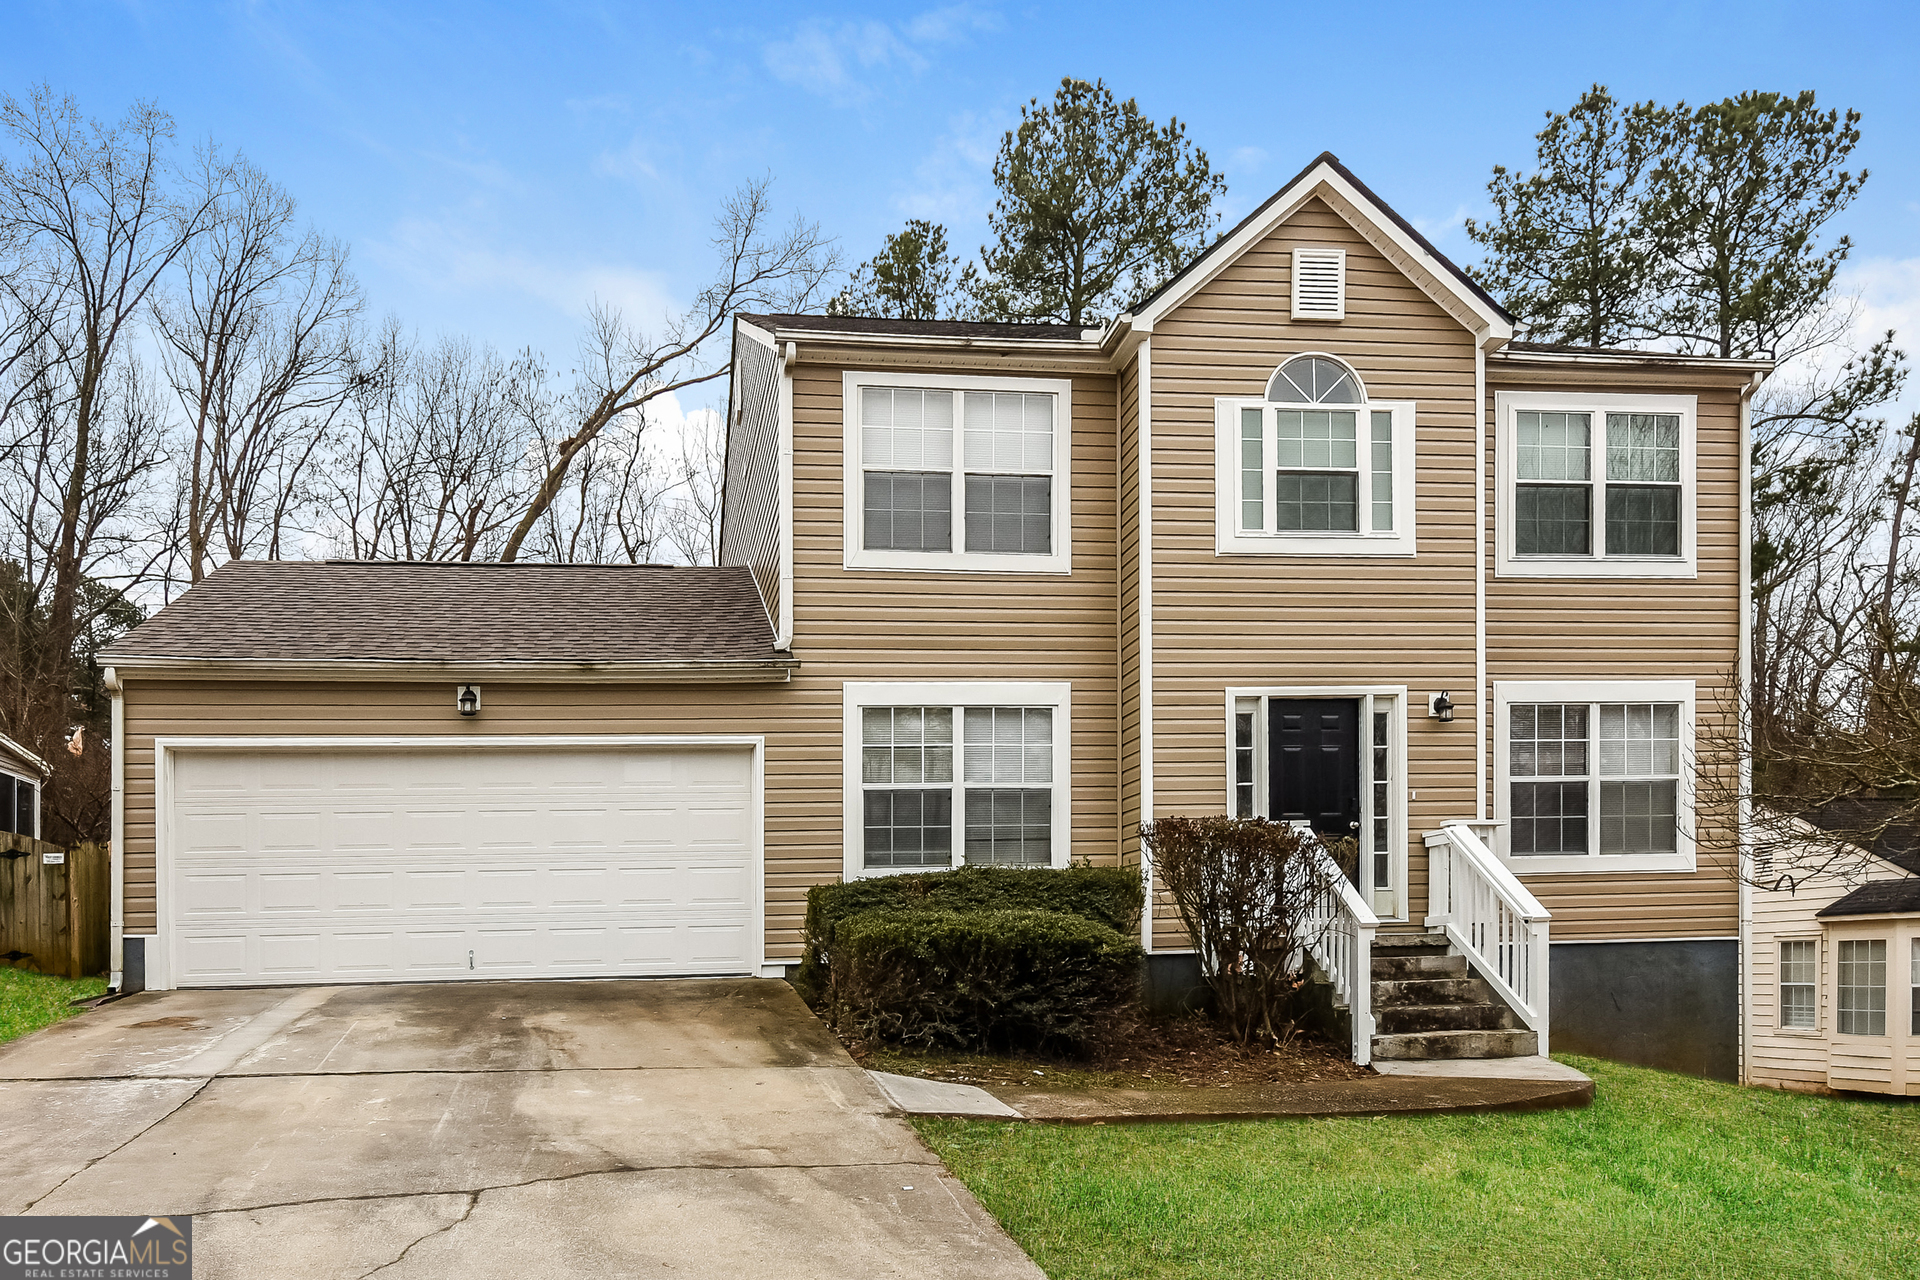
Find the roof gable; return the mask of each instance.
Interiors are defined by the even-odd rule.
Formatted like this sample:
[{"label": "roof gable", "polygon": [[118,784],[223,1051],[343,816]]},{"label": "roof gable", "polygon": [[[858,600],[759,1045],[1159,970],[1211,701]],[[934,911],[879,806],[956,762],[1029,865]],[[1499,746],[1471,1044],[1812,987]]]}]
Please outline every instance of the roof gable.
[{"label": "roof gable", "polygon": [[1482,348],[1498,347],[1513,338],[1513,320],[1505,309],[1343,166],[1333,154],[1327,151],[1134,309],[1129,318],[1133,329],[1144,331],[1187,300],[1316,197],[1322,201],[1453,318],[1474,334]]}]

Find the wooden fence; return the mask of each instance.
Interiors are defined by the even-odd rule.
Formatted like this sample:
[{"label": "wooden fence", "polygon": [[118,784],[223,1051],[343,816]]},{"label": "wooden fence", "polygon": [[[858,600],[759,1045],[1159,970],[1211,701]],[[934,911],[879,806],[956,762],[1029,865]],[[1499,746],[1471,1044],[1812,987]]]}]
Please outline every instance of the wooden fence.
[{"label": "wooden fence", "polygon": [[84,843],[70,850],[15,834],[0,833],[0,961],[10,966],[73,978],[106,972],[109,964],[110,847]]}]

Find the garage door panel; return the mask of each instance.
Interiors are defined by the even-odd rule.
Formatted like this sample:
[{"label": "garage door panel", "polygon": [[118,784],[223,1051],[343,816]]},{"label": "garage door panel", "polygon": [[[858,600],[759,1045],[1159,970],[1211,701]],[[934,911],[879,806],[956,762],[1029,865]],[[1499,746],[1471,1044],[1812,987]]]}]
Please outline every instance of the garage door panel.
[{"label": "garage door panel", "polygon": [[168,893],[177,981],[184,985],[585,975],[736,973],[749,970],[759,955],[750,754],[736,749],[512,750],[263,754],[179,753],[174,759]]}]

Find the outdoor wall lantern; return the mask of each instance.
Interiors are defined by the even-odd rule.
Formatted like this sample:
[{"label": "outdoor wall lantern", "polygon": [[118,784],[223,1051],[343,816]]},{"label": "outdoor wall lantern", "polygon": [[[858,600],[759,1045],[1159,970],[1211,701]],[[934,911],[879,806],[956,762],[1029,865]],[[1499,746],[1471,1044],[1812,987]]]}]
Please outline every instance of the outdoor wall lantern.
[{"label": "outdoor wall lantern", "polygon": [[471,684],[457,685],[456,705],[459,712],[463,717],[472,717],[477,715],[481,706],[480,686]]},{"label": "outdoor wall lantern", "polygon": [[1430,717],[1438,720],[1443,723],[1451,722],[1454,718],[1454,706],[1451,700],[1449,691],[1442,691],[1431,696],[1429,704],[1430,708]]}]

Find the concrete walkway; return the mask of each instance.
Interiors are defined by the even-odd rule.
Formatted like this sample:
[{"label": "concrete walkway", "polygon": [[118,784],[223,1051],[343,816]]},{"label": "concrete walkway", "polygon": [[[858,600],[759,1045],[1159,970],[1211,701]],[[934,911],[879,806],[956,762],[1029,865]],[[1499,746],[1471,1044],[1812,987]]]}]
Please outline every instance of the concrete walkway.
[{"label": "concrete walkway", "polygon": [[1593,1098],[1593,1081],[1582,1072],[1540,1056],[1512,1059],[1377,1063],[1378,1075],[1358,1080],[1184,1089],[1048,1089],[986,1088],[875,1072],[874,1080],[896,1107],[910,1115],[1079,1123],[1199,1121],[1353,1115],[1436,1114],[1555,1109],[1586,1106]]},{"label": "concrete walkway", "polygon": [[0,1214],[194,1214],[197,1276],[404,1277],[802,1277],[881,1276],[1041,1280],[1041,1274],[933,1155],[783,982],[713,981],[488,983],[151,993],[115,1002],[0,1049]]}]

